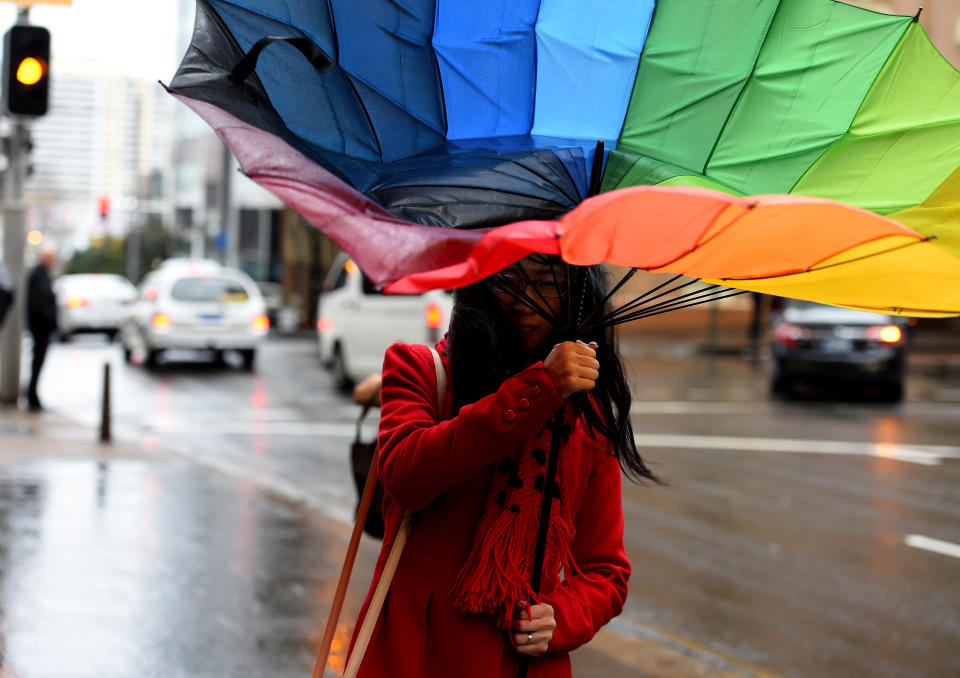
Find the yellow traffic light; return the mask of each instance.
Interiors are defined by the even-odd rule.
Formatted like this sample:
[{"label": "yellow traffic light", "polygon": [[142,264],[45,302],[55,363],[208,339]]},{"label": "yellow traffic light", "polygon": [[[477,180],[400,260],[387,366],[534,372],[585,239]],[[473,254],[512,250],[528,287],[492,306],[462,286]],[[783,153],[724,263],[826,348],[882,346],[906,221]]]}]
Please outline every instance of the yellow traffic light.
[{"label": "yellow traffic light", "polygon": [[16,77],[17,81],[24,85],[30,86],[35,84],[40,81],[44,74],[44,64],[36,58],[28,57],[22,60],[19,65],[16,72]]}]

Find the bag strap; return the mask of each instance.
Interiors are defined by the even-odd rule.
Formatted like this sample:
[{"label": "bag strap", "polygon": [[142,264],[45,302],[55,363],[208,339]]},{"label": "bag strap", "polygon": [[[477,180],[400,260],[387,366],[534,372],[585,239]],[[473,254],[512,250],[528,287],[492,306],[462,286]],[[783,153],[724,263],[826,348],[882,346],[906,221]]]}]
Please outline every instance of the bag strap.
[{"label": "bag strap", "polygon": [[[411,527],[412,512],[406,511],[375,590],[358,634],[357,639],[344,672],[344,678],[355,678],[368,646]],[[322,678],[329,654],[333,635],[337,623],[358,547],[360,534],[369,508],[369,497],[377,480],[378,448],[374,454],[350,543],[341,573],[337,591],[326,626],[323,640],[313,671],[312,678]],[[443,417],[447,387],[447,376],[438,352],[429,346],[434,361],[437,381],[437,404],[438,420]],[[366,414],[366,407],[360,418]]]},{"label": "bag strap", "polygon": [[367,414],[372,407],[371,401],[363,404],[361,413],[358,418],[356,423],[354,443],[359,443],[361,438],[361,426]]}]

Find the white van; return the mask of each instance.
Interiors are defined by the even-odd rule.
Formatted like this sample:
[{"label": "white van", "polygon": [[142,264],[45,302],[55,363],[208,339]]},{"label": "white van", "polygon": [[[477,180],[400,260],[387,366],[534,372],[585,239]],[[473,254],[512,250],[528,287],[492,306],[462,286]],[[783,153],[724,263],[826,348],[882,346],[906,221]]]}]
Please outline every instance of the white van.
[{"label": "white van", "polygon": [[452,306],[452,293],[438,290],[418,295],[387,295],[376,289],[345,252],[340,254],[330,269],[318,301],[318,318],[317,322],[318,354],[321,364],[332,369],[337,388],[345,390],[369,375],[381,371],[385,350],[392,344],[398,342],[433,345],[447,332]]}]

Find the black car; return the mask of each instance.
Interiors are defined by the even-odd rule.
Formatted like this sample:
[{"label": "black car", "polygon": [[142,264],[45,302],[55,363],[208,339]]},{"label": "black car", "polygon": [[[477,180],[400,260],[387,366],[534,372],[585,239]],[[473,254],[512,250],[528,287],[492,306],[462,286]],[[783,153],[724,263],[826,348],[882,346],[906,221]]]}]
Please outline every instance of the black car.
[{"label": "black car", "polygon": [[906,318],[835,307],[806,301],[784,300],[780,308],[771,315],[772,390],[779,394],[789,394],[799,385],[839,387],[853,387],[890,401],[902,400],[906,356],[908,323]]}]

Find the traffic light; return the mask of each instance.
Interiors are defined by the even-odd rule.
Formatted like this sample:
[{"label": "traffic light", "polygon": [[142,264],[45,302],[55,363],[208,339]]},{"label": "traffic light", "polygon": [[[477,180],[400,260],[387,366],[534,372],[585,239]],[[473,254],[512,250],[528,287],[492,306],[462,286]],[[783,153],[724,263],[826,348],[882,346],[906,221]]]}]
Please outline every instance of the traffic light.
[{"label": "traffic light", "polygon": [[13,25],[4,36],[3,75],[2,83],[4,104],[7,112],[14,115],[35,116],[45,115],[48,107],[49,79],[50,33],[45,27],[27,25]]}]

